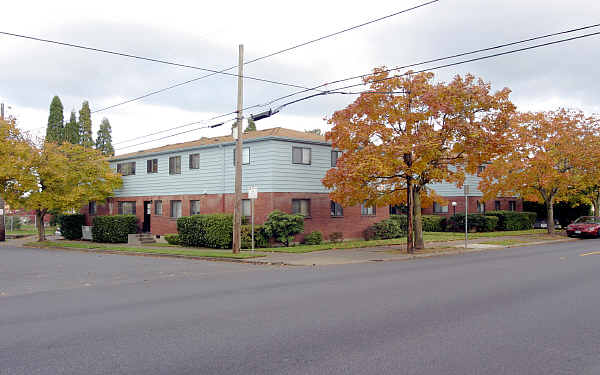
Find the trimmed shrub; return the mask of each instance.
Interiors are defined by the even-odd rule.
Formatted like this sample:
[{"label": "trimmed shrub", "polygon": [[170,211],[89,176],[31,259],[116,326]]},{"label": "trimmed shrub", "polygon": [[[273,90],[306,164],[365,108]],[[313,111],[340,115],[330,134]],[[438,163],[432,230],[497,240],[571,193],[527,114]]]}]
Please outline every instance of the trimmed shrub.
[{"label": "trimmed shrub", "polygon": [[232,247],[233,219],[232,215],[228,214],[208,214],[206,215],[195,215],[187,217],[180,217],[177,221],[177,227],[180,239],[182,245],[196,247],[222,248],[224,249]]},{"label": "trimmed shrub", "polygon": [[[498,217],[479,214],[468,214],[468,231],[485,232],[494,231],[497,226],[498,221]],[[465,221],[465,214],[457,214],[452,216],[448,219],[448,223],[447,227],[449,231],[453,231],[457,232],[464,231]]]},{"label": "trimmed shrub", "polygon": [[285,246],[289,246],[293,240],[295,235],[301,233],[304,229],[304,216],[299,214],[287,214],[278,210],[275,210],[269,214],[267,220],[264,224],[264,228],[267,235],[274,238],[280,242]]},{"label": "trimmed shrub", "polygon": [[498,217],[498,223],[496,227],[497,230],[505,231],[518,230],[523,230],[532,229],[536,219],[536,213],[532,212],[503,211],[488,211],[485,215]]},{"label": "trimmed shrub", "polygon": [[444,216],[436,215],[422,215],[422,228],[424,232],[441,232],[445,231],[446,223],[446,219]]},{"label": "trimmed shrub", "polygon": [[82,238],[82,226],[85,225],[85,215],[81,214],[70,214],[66,215],[62,215],[59,217],[60,231],[63,237],[68,240],[78,240]]},{"label": "trimmed shrub", "polygon": [[49,221],[49,225],[52,226],[59,226],[60,224],[60,220],[61,214],[52,214]]},{"label": "trimmed shrub", "polygon": [[329,236],[329,238],[330,242],[335,243],[341,242],[344,240],[343,233],[341,232],[332,232]]},{"label": "trimmed shrub", "polygon": [[[389,239],[402,237],[406,236],[407,230],[406,223],[405,219],[403,224],[402,219],[394,218],[390,217],[374,224],[365,231],[365,237],[367,240],[378,239]],[[402,216],[400,215],[393,215],[396,216]]]},{"label": "trimmed shrub", "polygon": [[179,234],[168,234],[164,235],[165,240],[171,245],[178,245],[182,244],[180,242]]},{"label": "trimmed shrub", "polygon": [[[255,248],[265,248],[269,246],[269,242],[270,238],[265,231],[264,226],[260,225],[254,225],[254,232]],[[241,228],[241,248],[248,249],[252,248],[251,225],[243,225]]]},{"label": "trimmed shrub", "polygon": [[92,237],[94,242],[117,243],[128,243],[128,234],[135,234],[137,231],[137,217],[134,215],[115,215],[113,216],[97,216],[93,218]]},{"label": "trimmed shrub", "polygon": [[308,245],[318,245],[322,243],[323,241],[323,236],[321,232],[319,231],[313,231],[305,236],[304,239],[304,243]]}]

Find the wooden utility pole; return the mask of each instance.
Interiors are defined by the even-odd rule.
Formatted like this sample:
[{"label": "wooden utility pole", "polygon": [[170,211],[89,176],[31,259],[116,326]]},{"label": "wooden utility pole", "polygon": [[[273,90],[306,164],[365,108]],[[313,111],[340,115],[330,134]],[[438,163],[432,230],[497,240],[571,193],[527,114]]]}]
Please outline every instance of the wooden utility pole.
[{"label": "wooden utility pole", "polygon": [[[5,215],[4,211],[5,207],[5,203],[2,197],[0,195],[0,241],[5,241]],[[3,122],[4,120],[4,103],[0,103],[0,118]]]},{"label": "wooden utility pole", "polygon": [[237,133],[237,138],[235,154],[236,155],[235,172],[235,200],[233,234],[233,253],[239,253],[241,246],[241,227],[242,205],[242,171],[243,157],[242,153],[243,139],[242,141],[243,133],[242,125],[243,113],[243,57],[244,49],[243,44],[239,44],[238,71],[238,85],[237,108],[237,121],[236,125]]}]

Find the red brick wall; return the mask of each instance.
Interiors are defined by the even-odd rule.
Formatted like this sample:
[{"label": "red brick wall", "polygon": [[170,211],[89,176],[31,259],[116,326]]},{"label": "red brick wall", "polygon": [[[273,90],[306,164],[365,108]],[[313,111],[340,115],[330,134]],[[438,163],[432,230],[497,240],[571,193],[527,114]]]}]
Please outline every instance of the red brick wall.
[{"label": "red brick wall", "polygon": [[[501,197],[491,200],[485,202],[485,211],[491,211],[495,210],[495,201],[500,201],[500,210],[509,210],[509,201],[516,201],[516,211],[523,212],[523,203],[522,199],[506,197]],[[453,201],[457,203],[456,208],[456,213],[465,213],[465,200],[464,196],[457,196],[455,197],[443,197],[447,200],[448,210],[448,214],[434,213],[440,215],[451,216],[454,212],[452,205]],[[482,197],[468,197],[468,213],[479,213],[477,206],[477,202],[482,200]],[[422,210],[423,214],[434,214],[433,207],[429,207]]]},{"label": "red brick wall", "polygon": [[[342,232],[345,239],[362,238],[364,230],[374,223],[389,217],[388,207],[377,207],[375,216],[361,216],[360,206],[350,207],[343,207],[344,217],[330,217],[330,200],[327,193],[260,193],[255,203],[255,224],[261,224],[265,222],[269,213],[276,209],[288,213],[292,213],[292,199],[311,199],[311,216],[305,219],[305,234],[316,230],[321,231],[326,239],[332,232]],[[170,200],[182,200],[182,216],[190,216],[190,200],[200,200],[200,210],[201,214],[218,213],[233,213],[235,196],[231,194],[214,194],[212,195],[175,195],[167,196],[123,197],[113,199],[113,214],[117,214],[118,201],[136,201],[136,215],[139,221],[138,226],[141,232],[143,220],[143,207],[144,201],[152,201],[151,233],[162,235],[177,232],[175,219],[170,218]],[[163,216],[155,216],[154,205],[155,200],[163,200]],[[97,205],[98,216],[108,214],[108,203],[102,211]],[[80,211],[86,214],[88,224],[93,219],[88,215],[87,206]],[[297,240],[301,240],[304,235],[298,235]],[[243,194],[243,199],[247,198],[247,194]]]}]

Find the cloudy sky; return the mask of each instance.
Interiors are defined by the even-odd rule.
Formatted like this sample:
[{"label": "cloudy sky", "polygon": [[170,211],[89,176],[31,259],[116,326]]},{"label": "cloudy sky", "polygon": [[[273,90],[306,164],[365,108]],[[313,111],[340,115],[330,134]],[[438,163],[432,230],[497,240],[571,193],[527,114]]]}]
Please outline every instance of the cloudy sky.
[{"label": "cloudy sky", "polygon": [[[22,34],[133,54],[218,70],[237,64],[237,45],[243,42],[248,60],[413,6],[427,1],[312,1],[183,1],[155,2],[115,1],[89,2],[56,0],[51,2],[27,1],[3,3],[1,31]],[[536,36],[600,23],[600,3],[588,0],[441,0],[436,3],[245,66],[245,75],[304,86],[312,86],[368,72],[377,66],[395,67]],[[0,35],[0,101],[9,106],[8,113],[17,117],[21,127],[44,135],[51,98],[58,94],[65,108],[65,118],[85,100],[96,110],[181,82],[202,76],[205,72],[48,44]],[[510,87],[513,91],[512,98],[520,110],[549,110],[562,106],[581,109],[589,113],[600,112],[600,47],[600,35],[556,45],[434,71],[439,80],[448,80],[454,75],[470,72],[491,82],[494,88]],[[142,145],[138,143],[200,126],[196,125],[148,138],[138,137],[236,110],[236,77],[218,75],[201,80],[132,103],[92,114],[95,132],[103,116],[110,120],[118,154],[154,146],[227,133],[229,127],[201,130]],[[279,126],[297,129],[328,128],[324,119],[351,102],[355,97],[329,95],[291,105],[279,114],[257,123],[258,129]],[[244,106],[264,104],[275,98],[297,91],[293,88],[245,80]],[[600,27],[531,43],[523,46],[599,31]],[[249,112],[259,112],[269,107],[258,107]]]}]

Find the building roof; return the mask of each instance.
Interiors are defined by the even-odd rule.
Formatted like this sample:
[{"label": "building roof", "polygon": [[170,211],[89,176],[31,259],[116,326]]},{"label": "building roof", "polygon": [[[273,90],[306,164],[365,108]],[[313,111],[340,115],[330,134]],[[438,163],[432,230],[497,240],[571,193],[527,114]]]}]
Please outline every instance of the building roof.
[{"label": "building roof", "polygon": [[[112,160],[117,160],[174,150],[191,148],[201,146],[215,145],[225,143],[231,143],[236,140],[230,135],[225,136],[211,137],[210,138],[204,137],[192,141],[173,144],[158,147],[125,154],[117,155],[112,158]],[[280,127],[254,131],[244,133],[243,140],[271,137],[275,137],[289,139],[295,139],[303,141],[322,142],[327,142],[324,136]]]}]

